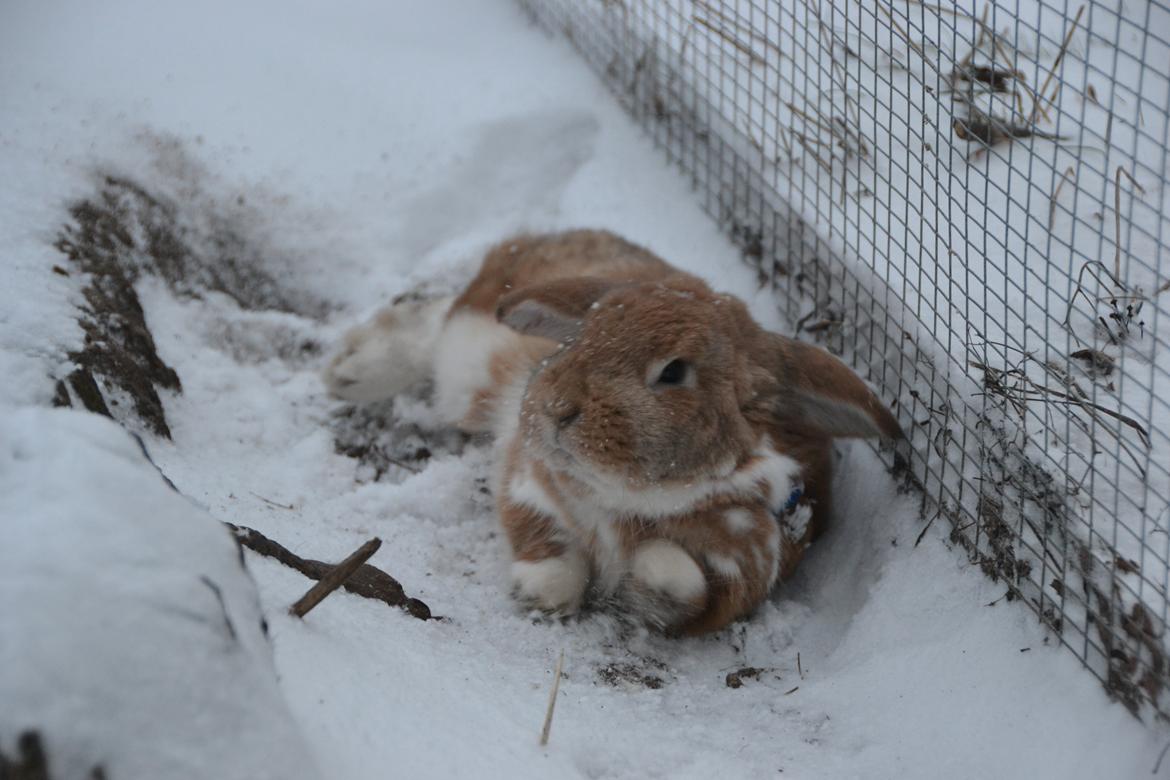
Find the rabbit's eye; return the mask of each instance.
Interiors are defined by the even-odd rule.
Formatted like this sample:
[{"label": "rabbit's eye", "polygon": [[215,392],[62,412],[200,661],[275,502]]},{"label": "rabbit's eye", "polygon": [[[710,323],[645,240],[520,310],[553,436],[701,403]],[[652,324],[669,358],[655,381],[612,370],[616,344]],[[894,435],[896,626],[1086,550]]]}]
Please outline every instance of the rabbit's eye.
[{"label": "rabbit's eye", "polygon": [[682,385],[687,379],[690,368],[688,363],[680,359],[675,359],[666,364],[662,369],[655,383],[664,386],[673,386]]}]

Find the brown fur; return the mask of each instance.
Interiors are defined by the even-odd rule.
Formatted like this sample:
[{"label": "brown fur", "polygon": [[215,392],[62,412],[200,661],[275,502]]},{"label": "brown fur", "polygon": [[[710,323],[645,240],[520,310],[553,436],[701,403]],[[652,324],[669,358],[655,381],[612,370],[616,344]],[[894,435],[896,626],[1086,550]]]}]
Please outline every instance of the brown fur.
[{"label": "brown fur", "polygon": [[[605,484],[617,485],[619,494],[690,489],[727,473],[752,473],[765,443],[798,463],[812,519],[801,531],[780,532],[769,492],[789,489],[763,480],[751,489],[719,492],[688,503],[678,511],[646,517],[622,510],[602,519],[617,536],[620,555],[628,559],[648,540],[667,540],[685,551],[701,568],[707,587],[701,596],[665,608],[655,601],[656,623],[667,631],[694,634],[715,630],[752,611],[768,594],[773,569],[788,577],[830,518],[831,438],[842,435],[902,435],[896,419],[850,369],[826,351],[762,330],[737,298],[712,292],[702,280],[676,270],[649,252],[603,231],[576,231],[548,236],[523,236],[500,244],[487,255],[479,274],[450,309],[494,314],[525,338],[491,356],[491,386],[476,393],[467,420],[481,425],[492,416],[505,384],[530,371],[518,433],[508,447],[498,499],[501,519],[517,560],[534,561],[561,555],[570,544],[594,560],[595,574],[608,565],[605,534],[594,525],[580,523],[582,508],[595,515],[607,500]],[[508,496],[509,479],[527,467],[556,512],[551,514]],[[655,382],[656,371],[675,357],[687,362],[687,384],[665,386]],[[734,530],[726,519],[732,509],[751,517],[750,528]],[[736,568],[739,574],[726,577],[711,560]],[[626,581],[631,592],[643,585]]]},{"label": "brown fur", "polygon": [[489,251],[476,278],[453,303],[451,313],[468,310],[494,315],[501,299],[512,291],[567,278],[586,276],[637,281],[653,280],[670,274],[674,270],[650,252],[608,232],[591,230],[577,230],[549,235],[521,235],[501,243]]},{"label": "brown fur", "polygon": [[537,561],[562,555],[565,550],[565,545],[555,539],[556,535],[552,519],[529,507],[502,499],[498,504],[501,524],[509,540],[515,560],[528,561]]}]

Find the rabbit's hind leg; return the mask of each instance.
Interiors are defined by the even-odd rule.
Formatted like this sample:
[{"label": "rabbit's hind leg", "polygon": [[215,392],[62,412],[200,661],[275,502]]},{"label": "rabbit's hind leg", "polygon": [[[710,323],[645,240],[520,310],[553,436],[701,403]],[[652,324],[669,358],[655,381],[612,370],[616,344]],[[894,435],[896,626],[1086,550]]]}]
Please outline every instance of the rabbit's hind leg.
[{"label": "rabbit's hind leg", "polygon": [[323,379],[331,395],[342,399],[357,402],[374,402],[392,398],[419,382],[432,377],[434,353],[453,298],[447,297],[422,300],[405,300],[382,309],[368,322],[351,329],[345,334],[339,347],[323,371]]}]

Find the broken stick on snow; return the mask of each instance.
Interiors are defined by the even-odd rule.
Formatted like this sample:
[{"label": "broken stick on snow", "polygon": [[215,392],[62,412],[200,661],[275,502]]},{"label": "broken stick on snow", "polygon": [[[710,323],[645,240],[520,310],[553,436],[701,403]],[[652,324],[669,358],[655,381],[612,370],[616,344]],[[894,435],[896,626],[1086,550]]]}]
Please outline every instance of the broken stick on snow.
[{"label": "broken stick on snow", "polygon": [[[387,573],[367,563],[362,565],[342,586],[348,591],[362,597],[381,601],[389,606],[401,608],[416,618],[423,620],[436,619],[427,605],[419,599],[407,596],[401,584]],[[242,546],[291,568],[314,580],[320,580],[329,574],[335,567],[331,564],[298,556],[280,544],[251,528],[225,523]]]},{"label": "broken stick on snow", "polygon": [[559,657],[554,676],[554,680],[550,695],[548,706],[541,734],[540,743],[541,746],[546,746],[548,742],[550,734],[552,720],[559,688],[559,684],[562,672],[564,659],[564,651],[562,650]]},{"label": "broken stick on snow", "polygon": [[373,538],[365,543],[357,550],[336,566],[290,607],[289,612],[297,617],[302,618],[326,597],[345,583],[381,546],[381,539]]}]

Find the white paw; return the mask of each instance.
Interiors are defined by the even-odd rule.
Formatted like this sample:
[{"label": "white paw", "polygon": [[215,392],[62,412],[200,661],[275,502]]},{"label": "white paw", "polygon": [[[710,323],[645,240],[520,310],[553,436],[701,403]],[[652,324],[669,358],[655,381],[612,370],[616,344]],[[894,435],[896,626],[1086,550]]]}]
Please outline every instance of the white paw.
[{"label": "white paw", "polygon": [[401,346],[390,332],[384,331],[372,323],[351,329],[345,334],[341,348],[330,361],[323,373],[323,379],[331,395],[346,400],[358,402],[372,402],[386,399],[405,389],[411,383],[405,380],[396,361]]},{"label": "white paw", "polygon": [[631,574],[634,580],[650,591],[666,596],[675,601],[688,602],[699,598],[706,593],[707,585],[703,572],[695,560],[679,546],[666,540],[653,540],[639,546],[632,557]]},{"label": "white paw", "polygon": [[423,302],[408,302],[381,310],[371,321],[347,331],[336,354],[331,358],[322,375],[329,392],[336,397],[355,402],[373,402],[393,397],[429,375],[431,355],[449,298]]},{"label": "white paw", "polygon": [[589,567],[583,556],[578,553],[569,552],[562,556],[536,561],[515,561],[512,565],[512,578],[518,598],[541,609],[570,615],[579,608],[588,582]]}]

